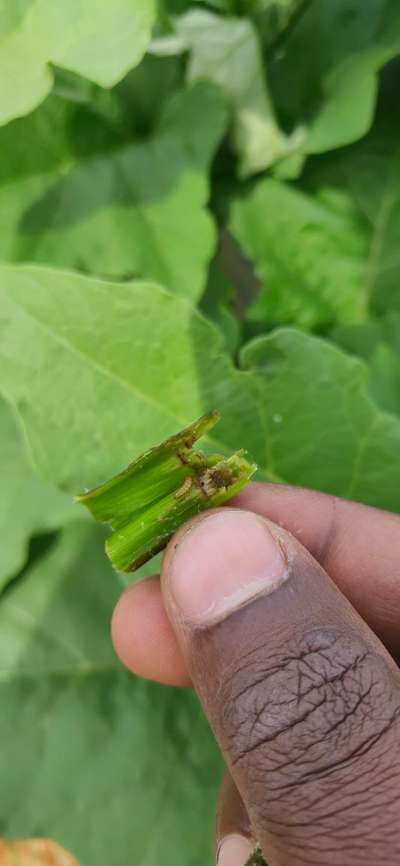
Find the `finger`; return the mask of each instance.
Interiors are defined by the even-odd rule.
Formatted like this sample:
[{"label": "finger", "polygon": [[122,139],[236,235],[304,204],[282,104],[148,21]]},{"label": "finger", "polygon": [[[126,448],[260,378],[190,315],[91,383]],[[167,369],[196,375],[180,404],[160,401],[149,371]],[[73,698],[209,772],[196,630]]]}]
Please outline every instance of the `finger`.
[{"label": "finger", "polygon": [[144,678],[178,686],[188,685],[190,682],[186,667],[174,633],[165,611],[158,578],[148,578],[128,588],[120,598],[114,611],[111,628],[114,647],[121,660],[131,671]]},{"label": "finger", "polygon": [[226,772],[223,778],[219,794],[216,818],[216,860],[220,866],[244,866],[256,845],[256,841],[253,837],[250,822],[245,805],[229,772]]},{"label": "finger", "polygon": [[260,514],[274,521],[295,535],[320,563],[358,611],[394,654],[400,654],[400,516],[373,508],[310,490],[282,485],[258,483],[254,482],[231,503],[240,508]]},{"label": "finger", "polygon": [[290,534],[259,516],[233,509],[221,509],[194,521],[179,532],[167,551],[162,572],[162,588],[166,605],[192,679],[248,813],[254,833],[270,866],[348,866],[393,866],[400,858],[400,673],[390,655],[313,558]]},{"label": "finger", "polygon": [[[231,503],[268,517],[293,533],[328,571],[335,582],[349,598],[354,606],[394,654],[400,654],[400,582],[398,578],[400,555],[400,520],[399,516],[309,490],[281,485],[253,483]],[[145,582],[129,589],[120,600],[114,620],[113,633],[116,650],[127,667],[141,676],[174,685],[185,685],[190,681],[163,606],[158,582]]]}]

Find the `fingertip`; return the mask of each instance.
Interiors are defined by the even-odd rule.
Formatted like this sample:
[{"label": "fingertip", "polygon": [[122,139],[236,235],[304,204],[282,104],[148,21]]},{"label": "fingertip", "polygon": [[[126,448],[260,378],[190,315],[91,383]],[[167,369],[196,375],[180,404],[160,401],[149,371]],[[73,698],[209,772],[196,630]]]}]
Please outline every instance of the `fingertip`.
[{"label": "fingertip", "polygon": [[181,620],[204,625],[224,617],[259,593],[270,591],[287,578],[288,571],[278,527],[258,515],[237,509],[220,508],[211,510],[195,519],[176,535],[167,551],[163,568],[162,587],[168,611],[179,636]]},{"label": "fingertip", "polygon": [[122,663],[137,676],[169,685],[180,686],[190,686],[190,679],[173,631],[166,614],[161,594],[159,579],[153,576],[131,586],[120,597],[114,610],[111,623],[111,634],[115,650]]}]

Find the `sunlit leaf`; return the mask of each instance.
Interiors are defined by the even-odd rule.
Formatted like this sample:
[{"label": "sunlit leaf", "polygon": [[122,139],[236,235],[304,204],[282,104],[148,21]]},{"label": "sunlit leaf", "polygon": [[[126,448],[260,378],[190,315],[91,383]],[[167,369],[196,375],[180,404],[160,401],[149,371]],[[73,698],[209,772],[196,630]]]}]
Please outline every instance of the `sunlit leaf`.
[{"label": "sunlit leaf", "polygon": [[72,70],[105,87],[113,86],[128,70],[139,62],[149,41],[155,14],[155,3],[151,0],[115,0],[111,7],[107,0],[86,0],[85,5],[78,0],[23,0],[17,3],[12,0],[3,0],[0,16],[0,124],[30,111],[44,99],[51,89],[53,81],[51,64]]},{"label": "sunlit leaf", "polygon": [[14,575],[24,565],[28,552],[29,541],[32,536],[49,532],[57,529],[74,516],[79,517],[78,509],[69,496],[39,478],[35,473],[27,452],[22,430],[18,428],[15,416],[5,401],[0,398],[0,439],[1,447],[0,456],[1,478],[0,513],[0,536],[3,540],[0,550],[0,591]]}]

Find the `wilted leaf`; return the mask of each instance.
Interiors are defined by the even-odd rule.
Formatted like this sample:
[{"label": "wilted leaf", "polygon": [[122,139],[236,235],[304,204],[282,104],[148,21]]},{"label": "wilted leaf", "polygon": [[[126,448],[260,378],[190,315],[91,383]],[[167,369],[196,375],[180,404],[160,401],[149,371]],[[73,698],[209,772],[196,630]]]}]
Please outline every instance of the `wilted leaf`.
[{"label": "wilted leaf", "polygon": [[29,539],[35,534],[48,532],[60,527],[73,516],[80,517],[78,509],[69,496],[56,489],[52,484],[46,483],[34,474],[22,437],[22,431],[17,428],[17,424],[10,408],[4,400],[0,398],[0,431],[1,453],[0,470],[1,476],[0,517],[0,537],[2,541],[0,548],[0,591],[18,570],[24,565],[28,550]]},{"label": "wilted leaf", "polygon": [[[1,166],[0,171],[0,255],[3,260],[47,262],[58,265],[71,266],[101,275],[117,277],[136,274],[163,281],[172,290],[191,298],[198,297],[203,288],[207,266],[215,244],[213,221],[205,208],[209,194],[206,170],[225,126],[226,112],[222,98],[215,86],[199,83],[170,103],[150,140],[131,142],[125,129],[119,132],[90,108],[52,97],[33,115],[0,131]],[[203,114],[207,116],[209,122],[204,126]]]},{"label": "wilted leaf", "polygon": [[79,866],[78,861],[63,848],[55,842],[49,839],[37,839],[9,842],[0,839],[0,866]]},{"label": "wilted leaf", "polygon": [[155,0],[114,0],[112,6],[105,0],[86,0],[85,5],[78,0],[23,0],[17,4],[14,0],[3,0],[0,21],[0,124],[30,111],[44,99],[51,89],[53,81],[51,63],[72,70],[105,87],[113,86],[126,72],[140,61],[149,40],[155,15]]},{"label": "wilted leaf", "polygon": [[72,523],[46,557],[4,596],[0,604],[0,697],[1,701],[0,730],[3,746],[0,752],[0,777],[8,783],[1,786],[0,801],[3,834],[8,838],[23,838],[45,832],[77,857],[82,866],[107,866],[132,863],[137,866],[196,866],[211,859],[212,831],[215,798],[221,770],[217,751],[193,693],[186,691],[178,692],[141,681],[124,671],[114,655],[109,634],[110,615],[119,593],[117,579],[103,554],[103,536],[96,527]]},{"label": "wilted leaf", "polygon": [[258,181],[247,196],[236,197],[231,208],[230,228],[245,253],[253,262],[262,287],[261,292],[248,311],[249,320],[269,327],[281,323],[292,323],[308,329],[338,321],[355,320],[364,318],[367,304],[367,292],[364,279],[367,241],[363,227],[359,225],[351,200],[343,194],[324,199],[309,195],[286,184],[270,178]]}]

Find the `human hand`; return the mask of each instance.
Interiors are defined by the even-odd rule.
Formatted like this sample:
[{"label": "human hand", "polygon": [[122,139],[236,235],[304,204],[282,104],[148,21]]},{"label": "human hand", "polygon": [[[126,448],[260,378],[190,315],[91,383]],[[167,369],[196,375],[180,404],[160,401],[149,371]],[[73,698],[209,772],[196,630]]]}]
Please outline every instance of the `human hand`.
[{"label": "human hand", "polygon": [[222,786],[217,823],[218,866],[242,866],[258,840],[269,866],[395,866],[400,863],[400,672],[391,655],[400,655],[400,517],[306,490],[253,483],[228,507],[201,515],[179,531],[167,549],[160,582],[151,578],[128,589],[118,603],[112,620],[115,648],[126,665],[140,675],[169,683],[194,685],[230,770]]}]

